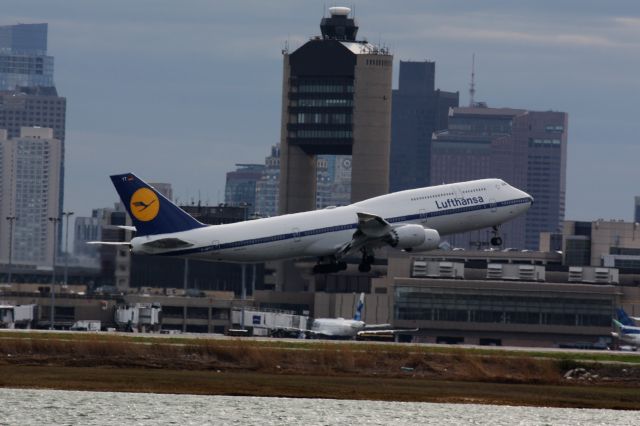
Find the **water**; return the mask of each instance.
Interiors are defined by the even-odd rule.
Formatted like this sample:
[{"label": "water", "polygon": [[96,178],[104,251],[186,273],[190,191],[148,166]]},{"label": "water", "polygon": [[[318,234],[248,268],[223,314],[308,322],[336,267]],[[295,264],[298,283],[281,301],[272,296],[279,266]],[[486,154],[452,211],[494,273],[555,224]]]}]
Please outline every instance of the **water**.
[{"label": "water", "polygon": [[61,424],[102,425],[112,424],[133,425],[205,425],[348,425],[352,424],[387,425],[458,425],[462,424],[487,425],[632,425],[640,423],[640,411],[544,408],[479,405],[307,399],[180,395],[42,390],[0,389],[0,425],[44,425]]}]

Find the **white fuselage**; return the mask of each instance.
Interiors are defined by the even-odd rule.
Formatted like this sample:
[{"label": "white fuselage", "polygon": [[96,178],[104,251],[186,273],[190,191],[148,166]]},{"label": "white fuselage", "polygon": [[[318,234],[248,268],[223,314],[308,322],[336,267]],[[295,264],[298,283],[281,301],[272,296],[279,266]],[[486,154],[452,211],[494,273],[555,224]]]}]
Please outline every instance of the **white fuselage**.
[{"label": "white fuselage", "polygon": [[[410,224],[418,224],[424,227],[437,230],[440,235],[444,235],[495,226],[507,221],[525,212],[533,201],[528,194],[497,179],[479,180],[403,191],[368,199],[351,205],[222,225],[216,225],[174,233],[136,237],[131,242],[132,252],[137,253],[179,255],[223,261],[242,262],[256,262],[290,258],[331,256],[343,245],[351,241],[358,225],[358,213],[367,213],[379,216],[395,227]],[[176,238],[189,244],[188,247],[169,249],[145,246],[144,244],[163,238]]]},{"label": "white fuselage", "polygon": [[617,332],[612,333],[614,337],[616,337],[622,341],[631,345],[640,346],[640,327],[628,326],[622,325]]},{"label": "white fuselage", "polygon": [[331,337],[335,337],[352,338],[357,336],[360,331],[364,330],[365,326],[365,322],[356,320],[340,318],[321,318],[313,321],[311,331],[319,335]]}]

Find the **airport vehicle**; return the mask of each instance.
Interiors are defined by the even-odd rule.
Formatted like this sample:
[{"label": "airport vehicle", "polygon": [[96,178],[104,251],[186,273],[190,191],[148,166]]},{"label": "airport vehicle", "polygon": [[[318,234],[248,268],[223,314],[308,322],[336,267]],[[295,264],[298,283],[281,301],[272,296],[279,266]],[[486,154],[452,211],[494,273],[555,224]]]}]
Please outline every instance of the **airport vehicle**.
[{"label": "airport vehicle", "polygon": [[621,307],[616,310],[616,318],[612,320],[616,330],[611,333],[613,337],[617,338],[621,341],[630,345],[634,348],[640,346],[640,328],[634,322],[640,320],[640,318],[629,316]]},{"label": "airport vehicle", "polygon": [[346,269],[345,257],[355,254],[361,255],[360,272],[368,272],[374,260],[373,250],[384,245],[407,251],[426,251],[438,248],[442,235],[489,227],[493,228],[492,244],[501,245],[502,241],[498,232],[499,225],[527,211],[534,200],[531,196],[499,179],[485,179],[403,191],[380,196],[344,206],[221,225],[206,225],[196,220],[131,172],[110,177],[133,222],[136,235],[130,242],[109,243],[93,242],[104,244],[127,244],[132,252],[152,255],[181,256],[231,262],[260,262],[272,260],[312,257],[320,259],[314,269],[315,273],[337,272]]}]

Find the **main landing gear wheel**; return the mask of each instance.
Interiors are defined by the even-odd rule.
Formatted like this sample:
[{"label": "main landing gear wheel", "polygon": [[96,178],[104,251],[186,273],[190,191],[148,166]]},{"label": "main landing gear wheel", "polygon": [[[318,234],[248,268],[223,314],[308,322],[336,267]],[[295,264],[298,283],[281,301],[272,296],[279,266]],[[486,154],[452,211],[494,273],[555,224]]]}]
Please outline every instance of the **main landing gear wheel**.
[{"label": "main landing gear wheel", "polygon": [[371,271],[371,264],[369,263],[360,263],[358,267],[359,272],[363,273],[367,273]]},{"label": "main landing gear wheel", "polygon": [[492,231],[493,236],[490,241],[490,242],[492,246],[501,246],[503,242],[501,237],[499,235],[499,231],[497,226],[493,226]]},{"label": "main landing gear wheel", "polygon": [[371,266],[375,261],[375,257],[371,254],[370,254],[365,250],[363,248],[362,254],[363,252],[362,259],[362,260],[358,267],[359,272],[364,273],[370,272],[371,270]]}]

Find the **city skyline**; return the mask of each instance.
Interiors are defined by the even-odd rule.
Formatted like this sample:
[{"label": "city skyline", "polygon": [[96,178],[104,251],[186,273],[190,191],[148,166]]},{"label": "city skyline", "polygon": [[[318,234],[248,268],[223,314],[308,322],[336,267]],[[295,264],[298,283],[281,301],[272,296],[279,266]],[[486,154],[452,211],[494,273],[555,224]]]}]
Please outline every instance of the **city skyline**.
[{"label": "city skyline", "polygon": [[[278,7],[257,2],[188,2],[186,6],[163,2],[91,4],[70,0],[63,8],[38,0],[25,5],[11,0],[0,24],[49,23],[48,54],[56,58],[55,86],[68,100],[65,208],[87,217],[93,208],[112,205],[116,198],[107,175],[131,171],[151,181],[171,182],[179,200],[188,202],[200,192],[203,201],[223,202],[225,175],[237,163],[261,162],[271,146],[280,139],[282,64],[281,50],[287,41],[292,51],[318,33],[324,2],[280,2]],[[384,1],[354,3],[363,38],[389,46],[394,56],[394,88],[397,84],[399,60],[433,60],[437,62],[436,86],[460,92],[460,105],[467,105],[472,53],[476,53],[476,100],[488,102],[489,106],[561,111],[569,113],[566,219],[632,218],[634,186],[640,175],[634,160],[638,157],[633,117],[635,94],[640,87],[634,72],[640,64],[640,8],[631,1],[605,5],[595,2],[538,3],[523,5],[506,2],[406,2],[392,8]]]}]

